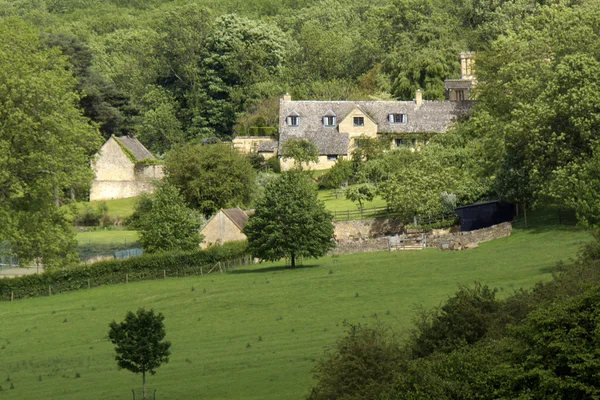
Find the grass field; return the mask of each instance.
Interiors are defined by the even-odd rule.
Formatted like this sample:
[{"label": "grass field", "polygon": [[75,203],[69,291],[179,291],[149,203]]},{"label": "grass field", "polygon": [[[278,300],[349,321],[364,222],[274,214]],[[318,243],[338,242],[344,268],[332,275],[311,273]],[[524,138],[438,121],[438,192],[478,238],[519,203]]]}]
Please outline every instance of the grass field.
[{"label": "grass field", "polygon": [[106,203],[108,210],[108,215],[113,218],[119,217],[121,218],[125,218],[132,215],[134,210],[135,204],[137,197],[132,198],[109,200],[86,202],[80,202],[76,204],[77,210],[82,210],[89,205],[96,208],[102,203]]},{"label": "grass field", "polygon": [[96,231],[83,232],[79,232],[75,235],[79,245],[96,244],[124,244],[136,242],[138,239],[138,232],[130,230],[94,230]]},{"label": "grass field", "polygon": [[[0,360],[0,384],[5,389],[0,394],[1,399],[131,399],[131,388],[140,387],[141,377],[115,367],[112,345],[107,341],[108,323],[114,319],[122,320],[126,312],[144,306],[164,313],[168,340],[172,341],[172,355],[169,363],[160,367],[157,375],[149,378],[149,387],[158,388],[157,399],[303,399],[313,384],[311,371],[316,361],[343,333],[343,321],[373,325],[378,319],[402,335],[410,328],[416,303],[427,307],[436,306],[454,292],[459,284],[471,284],[476,280],[498,288],[502,297],[521,287],[531,287],[536,281],[550,279],[553,266],[560,260],[567,262],[589,237],[587,233],[566,226],[540,229],[518,230],[510,237],[483,244],[477,249],[460,252],[441,252],[433,249],[415,252],[387,252],[322,258],[295,270],[284,269],[280,264],[262,264],[230,274],[125,284],[47,297],[0,304]],[[15,390],[7,390],[12,382]]]},{"label": "grass field", "polygon": [[[359,204],[346,199],[344,195],[341,195],[336,198],[332,190],[319,190],[318,194],[318,198],[324,202],[326,208],[330,211],[334,211],[359,210]],[[367,202],[362,205],[366,209],[374,207],[384,207],[388,204],[379,196],[376,196],[372,202]]]}]

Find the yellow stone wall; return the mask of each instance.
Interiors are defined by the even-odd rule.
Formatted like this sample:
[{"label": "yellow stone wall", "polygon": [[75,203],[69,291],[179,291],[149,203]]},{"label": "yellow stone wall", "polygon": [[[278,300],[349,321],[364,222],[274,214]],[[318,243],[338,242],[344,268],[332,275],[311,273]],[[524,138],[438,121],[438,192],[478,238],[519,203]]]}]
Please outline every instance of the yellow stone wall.
[{"label": "yellow stone wall", "polygon": [[206,248],[212,245],[220,245],[224,243],[232,241],[247,240],[247,238],[231,220],[220,210],[207,224],[201,231],[200,233],[205,236],[204,242],[200,243],[200,248]]},{"label": "yellow stone wall", "polygon": [[[357,107],[342,120],[339,124],[339,133],[348,133],[350,138],[349,145],[349,154],[355,147],[354,139],[364,135],[366,137],[373,138],[377,138],[377,125],[364,113]],[[364,126],[354,126],[354,117],[364,117]]]},{"label": "yellow stone wall", "polygon": [[[332,168],[335,164],[337,160],[329,161],[327,155],[320,155],[318,163],[309,163],[307,166],[304,162],[302,165],[303,169],[320,170],[328,169]],[[286,171],[292,169],[294,166],[294,160],[290,158],[291,159],[286,159],[280,158],[281,171]],[[344,159],[348,157],[345,157],[340,155],[338,158]]]},{"label": "yellow stone wall", "polygon": [[[252,153],[256,153],[259,143],[263,142],[267,142],[277,140],[273,137],[253,136],[238,136],[233,139],[232,143],[234,148],[241,153],[245,154]],[[263,154],[266,158],[267,158],[267,154]]]}]

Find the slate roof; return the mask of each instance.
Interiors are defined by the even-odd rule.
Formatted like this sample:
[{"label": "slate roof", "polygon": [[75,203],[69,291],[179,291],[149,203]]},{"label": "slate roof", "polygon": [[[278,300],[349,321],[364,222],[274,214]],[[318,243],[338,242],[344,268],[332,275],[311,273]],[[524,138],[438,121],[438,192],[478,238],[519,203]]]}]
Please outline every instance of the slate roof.
[{"label": "slate roof", "polygon": [[121,137],[115,137],[116,141],[117,140],[133,154],[137,161],[141,161],[147,159],[155,159],[155,157],[151,154],[149,150],[145,148],[143,144],[133,136],[123,136]]},{"label": "slate roof", "polygon": [[232,208],[230,209],[222,209],[223,213],[229,217],[239,229],[243,231],[244,226],[248,219],[248,216],[244,211],[239,208]]},{"label": "slate roof", "polygon": [[263,141],[258,143],[258,146],[257,151],[260,152],[274,152],[276,151],[278,142],[276,141]]},{"label": "slate roof", "polygon": [[[339,132],[338,127],[323,127],[323,116],[333,113],[337,116],[337,125],[357,107],[375,122],[378,127],[378,133],[416,133],[445,132],[449,126],[456,118],[469,112],[472,107],[472,102],[468,101],[455,102],[451,101],[424,101],[419,108],[414,101],[280,101],[280,119],[279,124],[280,144],[291,138],[298,138],[310,140],[318,146],[321,155],[328,154],[348,154],[348,137],[347,132]],[[402,124],[393,124],[389,122],[388,116],[395,113],[407,114],[407,122]],[[286,121],[287,115],[299,115],[299,126],[287,126]]]}]

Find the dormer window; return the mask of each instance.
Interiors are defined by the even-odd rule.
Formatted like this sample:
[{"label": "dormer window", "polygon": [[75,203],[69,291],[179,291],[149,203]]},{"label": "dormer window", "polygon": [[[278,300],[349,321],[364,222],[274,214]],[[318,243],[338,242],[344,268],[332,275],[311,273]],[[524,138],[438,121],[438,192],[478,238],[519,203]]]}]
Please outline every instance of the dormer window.
[{"label": "dormer window", "polygon": [[336,125],[336,117],[334,116],[324,116],[323,119],[323,125],[326,127],[335,127]]},{"label": "dormer window", "polygon": [[353,117],[353,123],[355,127],[360,127],[364,126],[364,117]]},{"label": "dormer window", "polygon": [[393,113],[388,115],[388,119],[391,124],[403,124],[407,123],[407,115],[402,113]]},{"label": "dormer window", "polygon": [[288,126],[298,126],[299,124],[299,116],[296,114],[290,114],[286,119],[286,121]]}]

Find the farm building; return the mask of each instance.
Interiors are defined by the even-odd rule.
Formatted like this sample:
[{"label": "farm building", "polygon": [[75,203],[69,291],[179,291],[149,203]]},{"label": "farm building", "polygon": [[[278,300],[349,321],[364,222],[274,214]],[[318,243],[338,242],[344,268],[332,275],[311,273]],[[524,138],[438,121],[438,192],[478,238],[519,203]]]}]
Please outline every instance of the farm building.
[{"label": "farm building", "polygon": [[158,160],[133,136],[118,137],[112,136],[105,143],[96,155],[92,165],[95,175],[90,192],[90,201],[116,199],[134,197],[144,193],[151,193],[154,189],[153,181],[162,179],[164,175],[162,165],[158,164]]},{"label": "farm building", "polygon": [[515,215],[515,208],[513,204],[498,202],[500,201],[489,201],[487,202],[477,203],[455,208],[455,214],[459,216],[460,220],[460,225],[461,231],[470,231],[488,227],[505,222],[509,222],[512,221]]},{"label": "farm building", "polygon": [[200,243],[200,247],[205,248],[215,245],[220,245],[224,243],[232,241],[247,240],[247,238],[243,231],[244,226],[248,219],[248,215],[244,211],[239,208],[232,208],[230,209],[222,209],[212,216],[200,232],[204,237],[204,242]]}]

